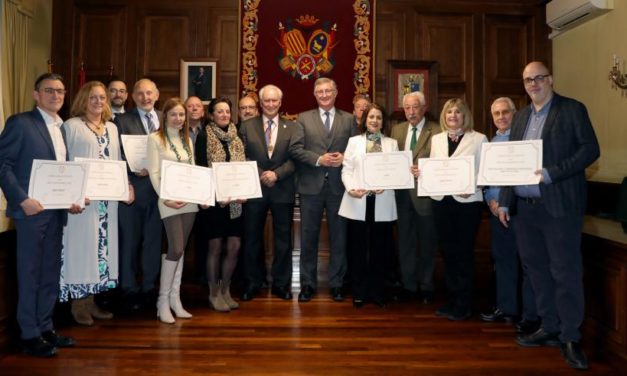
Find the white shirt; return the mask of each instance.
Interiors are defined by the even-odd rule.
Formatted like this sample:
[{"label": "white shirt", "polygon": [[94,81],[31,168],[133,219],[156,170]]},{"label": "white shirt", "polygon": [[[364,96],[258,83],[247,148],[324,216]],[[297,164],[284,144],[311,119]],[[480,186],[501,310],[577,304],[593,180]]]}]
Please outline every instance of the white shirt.
[{"label": "white shirt", "polygon": [[44,111],[41,108],[37,107],[45,122],[53,144],[55,155],[57,161],[66,161],[67,157],[67,151],[61,130],[61,128],[63,121],[56,113],[54,118]]},{"label": "white shirt", "polygon": [[[411,150],[410,145],[411,147],[412,131],[413,126],[412,124],[408,124],[408,130],[405,142],[405,145],[404,150],[406,151]],[[423,118],[416,126],[417,130],[416,131],[416,141],[419,139],[420,133],[426,121],[424,117]]]},{"label": "white shirt", "polygon": [[266,118],[263,114],[262,118],[264,126],[264,137],[268,126],[268,121],[272,119],[272,127],[270,137],[270,145],[268,145],[268,153],[269,157],[271,157],[273,152],[273,148],[276,142],[276,141],[278,130],[279,122],[278,124],[279,117],[278,115],[271,119]]},{"label": "white shirt", "polygon": [[[149,131],[148,123],[146,117],[146,112],[138,108],[137,109],[139,114],[143,125],[147,135],[148,134],[152,133]],[[159,129],[160,125],[158,116],[153,108],[150,112],[155,129],[155,131]]]},{"label": "white shirt", "polygon": [[329,114],[329,123],[330,125],[329,130],[331,130],[332,129],[335,112],[335,108],[334,107],[327,111],[320,108],[319,107],[319,111],[322,123],[325,124],[326,117],[325,112],[328,112]]}]

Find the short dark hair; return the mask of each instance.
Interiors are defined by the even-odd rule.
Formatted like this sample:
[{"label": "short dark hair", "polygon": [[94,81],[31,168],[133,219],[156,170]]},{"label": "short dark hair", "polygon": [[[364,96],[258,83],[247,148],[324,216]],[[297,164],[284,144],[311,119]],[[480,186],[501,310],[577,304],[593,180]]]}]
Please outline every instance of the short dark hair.
[{"label": "short dark hair", "polygon": [[34,90],[38,91],[41,86],[41,82],[45,80],[56,80],[60,81],[64,84],[64,80],[62,76],[58,74],[54,73],[44,73],[37,78],[34,85]]},{"label": "short dark hair", "polygon": [[387,127],[387,115],[384,107],[374,102],[369,104],[366,110],[364,110],[361,122],[358,126],[359,132],[363,133],[367,131],[367,127],[366,124],[368,115],[371,110],[375,109],[380,111],[382,115],[382,123],[381,132],[383,133]]},{"label": "short dark hair", "polygon": [[221,103],[225,103],[229,106],[229,110],[232,111],[232,104],[231,100],[227,97],[226,96],[223,96],[212,99],[208,106],[208,113],[212,115],[214,111],[217,104]]}]

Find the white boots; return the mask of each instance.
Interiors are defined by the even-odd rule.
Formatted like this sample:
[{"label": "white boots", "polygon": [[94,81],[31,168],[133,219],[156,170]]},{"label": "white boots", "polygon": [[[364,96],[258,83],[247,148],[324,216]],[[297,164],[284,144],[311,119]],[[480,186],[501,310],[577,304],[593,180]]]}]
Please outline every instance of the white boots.
[{"label": "white boots", "polygon": [[177,318],[190,318],[193,316],[184,309],[180,300],[180,289],[184,259],[183,255],[178,261],[171,261],[166,259],[166,255],[162,255],[162,260],[160,282],[159,295],[157,303],[157,316],[161,322],[169,324],[175,323],[175,319],[171,310],[173,310]]}]

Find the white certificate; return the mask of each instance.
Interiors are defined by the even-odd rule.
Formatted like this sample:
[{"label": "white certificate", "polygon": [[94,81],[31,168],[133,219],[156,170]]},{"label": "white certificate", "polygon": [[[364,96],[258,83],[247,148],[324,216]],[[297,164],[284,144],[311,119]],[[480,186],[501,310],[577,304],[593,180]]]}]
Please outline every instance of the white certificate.
[{"label": "white certificate", "polygon": [[142,169],[146,169],[148,165],[147,158],[147,145],[148,135],[121,135],[122,144],[126,159],[128,163],[129,167],[132,172],[141,172]]},{"label": "white certificate", "polygon": [[262,197],[259,175],[256,161],[249,161],[247,162],[213,162],[212,166],[214,174],[214,180],[216,188],[216,201],[222,201],[241,199],[249,199]]},{"label": "white certificate", "polygon": [[361,188],[368,190],[395,189],[405,189],[414,188],[415,179],[410,170],[412,163],[412,151],[399,151],[397,152],[373,153],[366,153],[361,155],[362,162],[361,177]]},{"label": "white certificate", "polygon": [[474,156],[462,156],[464,157],[442,158],[420,158],[418,163],[420,172],[417,192],[418,196],[437,196],[467,194],[473,194],[476,188],[475,183],[475,175]]},{"label": "white certificate", "polygon": [[114,160],[92,159],[76,157],[75,160],[77,162],[86,163],[90,165],[87,182],[86,197],[92,200],[128,201],[129,197],[129,188],[126,162]]},{"label": "white certificate", "polygon": [[28,193],[29,197],[38,200],[45,209],[69,209],[73,203],[84,207],[84,202],[87,184],[87,178],[89,171],[89,165],[83,164],[84,163],[33,159]]},{"label": "white certificate", "polygon": [[535,171],[542,169],[542,140],[527,140],[525,141],[518,141],[487,143],[482,144],[481,155],[481,162],[479,168],[478,181],[478,185],[493,186],[512,186],[521,185],[538,184],[540,180],[540,175],[536,175]]},{"label": "white certificate", "polygon": [[162,160],[159,198],[166,200],[171,200],[212,206],[215,205],[215,193],[212,175],[212,169],[206,167],[191,165],[187,163],[175,162],[167,160]]}]

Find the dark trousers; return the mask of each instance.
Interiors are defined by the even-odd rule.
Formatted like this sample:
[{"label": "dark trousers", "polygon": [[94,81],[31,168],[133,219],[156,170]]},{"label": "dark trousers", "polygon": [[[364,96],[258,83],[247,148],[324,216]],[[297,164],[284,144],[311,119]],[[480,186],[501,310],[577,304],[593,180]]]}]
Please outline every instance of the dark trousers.
[{"label": "dark trousers", "polygon": [[392,238],[392,222],[375,222],[374,215],[376,196],[367,196],[367,200],[365,221],[353,220],[347,220],[349,252],[352,269],[352,289],[353,299],[364,300],[371,300],[378,303],[384,303],[385,299],[384,289],[385,279],[385,256]]},{"label": "dark trousers", "polygon": [[315,289],[317,288],[317,270],[319,237],[323,213],[326,208],[326,215],[330,240],[329,283],[330,288],[342,287],[346,268],[346,219],[338,215],[340,205],[343,194],[333,194],[330,189],[327,181],[318,195],[300,194],[301,222],[301,235],[300,280],[301,286],[308,285]]},{"label": "dark trousers", "polygon": [[22,340],[40,336],[42,332],[53,330],[52,318],[56,301],[58,297],[61,262],[61,257],[64,213],[60,210],[46,210],[36,215],[14,220],[17,233],[17,273],[18,291],[17,320],[21,330]]},{"label": "dark trousers", "polygon": [[476,235],[480,224],[482,209],[482,202],[460,203],[450,196],[446,196],[440,201],[433,201],[433,207],[439,241],[443,255],[445,270],[445,278],[449,295],[449,303],[455,309],[463,312],[472,310],[472,301],[474,286],[474,248]]},{"label": "dark trousers", "polygon": [[293,209],[294,205],[290,203],[276,203],[266,198],[248,201],[245,205],[244,227],[245,231],[244,242],[244,271],[249,287],[260,288],[266,277],[264,268],[265,262],[264,257],[263,236],[268,210],[272,213],[274,253],[271,272],[273,286],[289,287],[291,283],[292,265],[292,239],[291,235],[292,227]]},{"label": "dark trousers", "polygon": [[583,272],[581,249],[581,231],[584,217],[580,215],[571,215],[555,218],[548,213],[541,202],[531,203],[519,199],[517,214],[512,222],[517,236],[517,242],[523,264],[527,268],[534,291],[537,311],[542,320],[542,325],[546,332],[560,332],[561,342],[579,341],[581,337],[579,328],[583,321],[584,313]]},{"label": "dark trousers", "polygon": [[[119,248],[120,270],[120,285],[124,293],[131,294],[140,292],[140,286],[137,281],[137,277],[140,271],[143,277],[141,287],[141,292],[149,292],[155,289],[155,285],[160,272],[161,256],[162,221],[161,221],[156,200],[148,200],[143,202],[137,201],[130,205],[120,204],[118,210],[119,220],[119,236],[120,244]],[[138,261],[141,257],[141,271],[138,266]]]},{"label": "dark trousers", "polygon": [[[506,314],[513,315],[519,315],[518,299],[519,273],[520,268],[518,247],[517,246],[515,232],[512,225],[508,228],[504,227],[496,216],[491,216],[490,222],[492,255],[494,263],[496,278],[496,307]],[[528,274],[524,267],[522,270],[521,296],[522,306],[522,318],[531,321],[537,320],[537,315],[535,307],[535,298]]]}]

